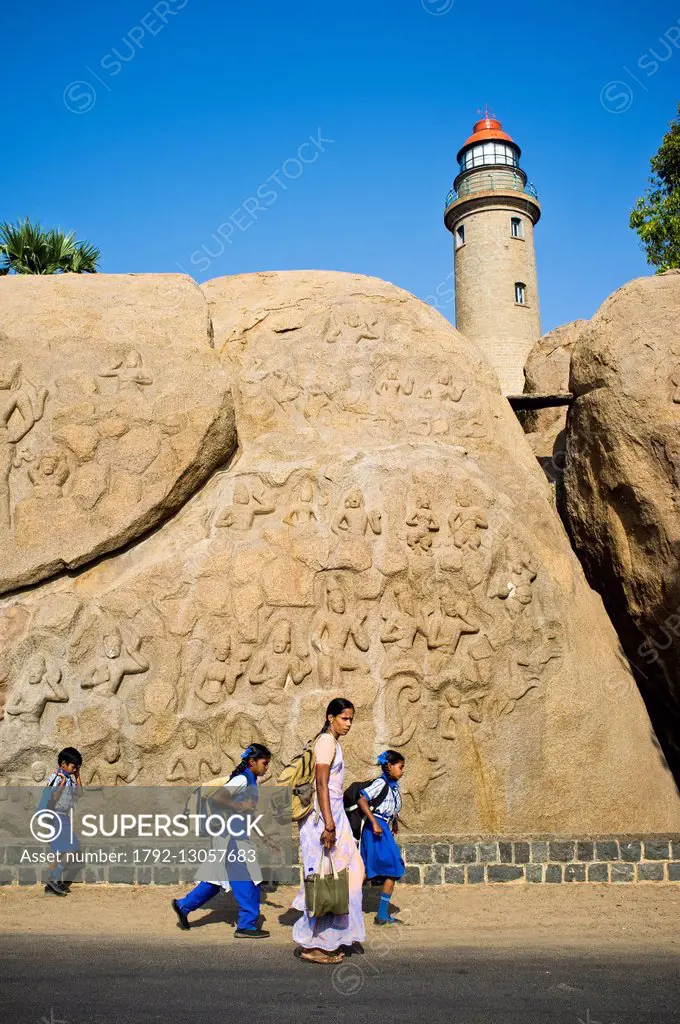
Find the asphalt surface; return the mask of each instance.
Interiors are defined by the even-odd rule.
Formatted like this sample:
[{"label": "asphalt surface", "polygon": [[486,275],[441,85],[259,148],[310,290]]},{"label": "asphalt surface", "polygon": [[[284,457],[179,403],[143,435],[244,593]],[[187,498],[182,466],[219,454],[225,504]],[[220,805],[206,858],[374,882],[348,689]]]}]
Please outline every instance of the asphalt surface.
[{"label": "asphalt surface", "polygon": [[228,932],[221,943],[191,947],[189,934],[185,946],[134,939],[85,940],[78,936],[0,936],[0,1020],[5,1024],[250,1024],[285,1024],[318,1022],[468,1024],[680,1024],[680,957],[633,950],[604,952],[552,950],[409,949],[387,936],[383,944],[373,941],[338,968],[313,966],[296,959],[290,946],[235,940]]}]

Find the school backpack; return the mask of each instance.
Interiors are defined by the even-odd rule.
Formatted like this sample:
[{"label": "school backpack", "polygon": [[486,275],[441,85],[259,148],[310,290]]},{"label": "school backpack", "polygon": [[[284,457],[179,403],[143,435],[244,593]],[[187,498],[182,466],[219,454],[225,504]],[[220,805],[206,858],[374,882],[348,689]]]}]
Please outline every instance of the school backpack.
[{"label": "school backpack", "polygon": [[205,820],[211,813],[209,801],[211,797],[230,781],[232,777],[230,774],[203,782],[188,795],[184,809],[184,815],[195,814],[199,822],[203,822],[199,830],[202,836],[208,835],[204,824]]},{"label": "school backpack", "polygon": [[[291,808],[292,821],[302,822],[313,809],[315,789],[315,764],[314,747],[316,737],[303,747],[302,751],[283,767],[276,780],[277,785],[290,787],[292,791]],[[332,764],[335,758],[335,752],[333,758]]]},{"label": "school backpack", "polygon": [[[375,780],[371,779],[364,782],[356,782],[347,787],[343,794],[343,802],[345,810],[355,840],[360,840],[362,827],[365,820],[364,815],[358,805],[358,801],[361,795],[361,791],[371,785]],[[372,812],[381,805],[386,796],[390,785],[385,781],[383,788],[378,795],[369,801],[369,806]]]}]

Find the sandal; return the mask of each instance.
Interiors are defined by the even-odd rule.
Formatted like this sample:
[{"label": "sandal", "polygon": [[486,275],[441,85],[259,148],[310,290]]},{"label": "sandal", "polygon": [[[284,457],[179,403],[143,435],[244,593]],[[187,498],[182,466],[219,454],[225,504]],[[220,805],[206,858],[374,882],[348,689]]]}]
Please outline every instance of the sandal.
[{"label": "sandal", "polygon": [[308,962],[322,964],[337,964],[342,962],[345,957],[345,953],[327,953],[321,950],[312,949],[310,950],[305,950],[300,954],[300,958]]}]

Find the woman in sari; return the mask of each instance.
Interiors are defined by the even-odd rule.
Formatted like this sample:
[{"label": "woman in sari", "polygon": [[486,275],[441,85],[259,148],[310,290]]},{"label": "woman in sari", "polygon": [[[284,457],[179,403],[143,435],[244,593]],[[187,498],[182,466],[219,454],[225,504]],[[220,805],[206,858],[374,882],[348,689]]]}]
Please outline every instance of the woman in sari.
[{"label": "woman in sari", "polygon": [[[349,913],[345,915],[326,914],[316,918],[310,917],[305,905],[304,883],[292,906],[305,912],[293,927],[293,938],[302,948],[301,958],[312,963],[339,964],[345,956],[340,947],[363,941],[365,936],[362,908],[362,888],[364,868],[343,804],[344,760],[339,740],[349,732],[354,719],[354,705],[346,698],[336,698],[327,706],[324,726],[314,741],[315,771],[315,796],[313,809],[300,826],[300,850],[304,877],[318,871],[323,851],[329,851],[336,871],[347,869],[349,877]],[[324,871],[331,871],[329,858],[323,856]]]}]

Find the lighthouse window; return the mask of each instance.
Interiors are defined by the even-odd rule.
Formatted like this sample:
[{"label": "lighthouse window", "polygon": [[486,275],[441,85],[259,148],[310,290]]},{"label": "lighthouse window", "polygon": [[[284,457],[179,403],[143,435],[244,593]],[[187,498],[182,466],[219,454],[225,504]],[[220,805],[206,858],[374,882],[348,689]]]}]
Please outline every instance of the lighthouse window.
[{"label": "lighthouse window", "polygon": [[465,225],[460,225],[456,230],[456,234],[455,238],[456,248],[457,249],[461,247],[465,244]]},{"label": "lighthouse window", "polygon": [[489,142],[475,145],[466,151],[461,158],[460,165],[460,170],[466,170],[476,167],[487,165],[495,165],[518,166],[518,155],[513,147],[500,142]]},{"label": "lighthouse window", "polygon": [[524,237],[522,219],[514,216],[511,220],[511,236],[515,238],[520,238],[520,239]]},{"label": "lighthouse window", "polygon": [[526,304],[526,285],[518,281],[515,285],[515,300],[516,304],[522,305]]}]

